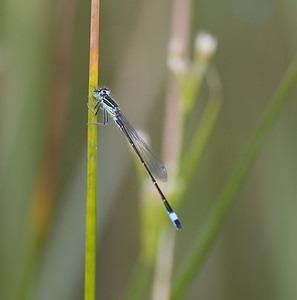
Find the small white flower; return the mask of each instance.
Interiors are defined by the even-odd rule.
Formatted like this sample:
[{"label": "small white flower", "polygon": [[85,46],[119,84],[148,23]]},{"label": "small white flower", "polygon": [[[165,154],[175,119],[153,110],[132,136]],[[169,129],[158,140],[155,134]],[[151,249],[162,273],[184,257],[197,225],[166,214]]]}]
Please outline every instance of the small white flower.
[{"label": "small white flower", "polygon": [[200,55],[208,57],[209,56],[213,55],[213,54],[216,50],[217,44],[217,40],[210,34],[206,32],[200,32],[196,37],[195,44],[195,48],[197,55]]},{"label": "small white flower", "polygon": [[169,43],[168,52],[167,64],[169,68],[173,73],[178,74],[183,74],[187,72],[188,70],[188,63],[186,59],[185,58],[185,47],[184,43],[181,39],[177,38],[172,38]]},{"label": "small white flower", "polygon": [[167,60],[167,64],[169,68],[173,73],[178,74],[185,74],[188,70],[188,65],[186,61],[186,60],[176,56],[169,56]]}]

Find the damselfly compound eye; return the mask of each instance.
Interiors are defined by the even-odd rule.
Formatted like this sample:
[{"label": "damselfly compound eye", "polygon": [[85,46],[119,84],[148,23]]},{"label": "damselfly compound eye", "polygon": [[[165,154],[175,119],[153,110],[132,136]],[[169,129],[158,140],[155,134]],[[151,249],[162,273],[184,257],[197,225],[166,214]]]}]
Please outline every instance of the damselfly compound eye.
[{"label": "damselfly compound eye", "polygon": [[107,95],[109,96],[110,94],[110,89],[109,89],[105,87],[97,89],[96,88],[93,92],[93,96],[98,99],[102,99],[103,97]]}]

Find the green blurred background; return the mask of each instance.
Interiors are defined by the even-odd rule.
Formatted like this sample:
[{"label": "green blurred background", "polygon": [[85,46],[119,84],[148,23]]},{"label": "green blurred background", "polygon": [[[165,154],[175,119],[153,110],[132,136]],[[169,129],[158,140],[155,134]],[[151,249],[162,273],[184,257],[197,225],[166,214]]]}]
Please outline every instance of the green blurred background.
[{"label": "green blurred background", "polygon": [[[0,299],[10,300],[27,299],[37,300],[68,299],[83,299],[86,172],[86,154],[89,24],[90,3],[86,1],[75,1],[0,0],[0,232]],[[292,0],[239,0],[219,1],[192,1],[191,18],[191,45],[198,31],[205,30],[217,37],[218,47],[212,63],[216,67],[222,83],[223,103],[219,118],[187,196],[178,210],[185,229],[177,234],[174,275],[179,269],[217,196],[245,149],[263,114],[276,87],[296,52],[297,2]],[[186,299],[271,299],[297,299],[297,233],[297,163],[296,122],[297,108],[295,91],[266,140],[216,242],[189,291]],[[166,61],[171,22],[172,1],[143,0],[103,1],[101,6],[100,51],[100,85],[108,85],[127,116],[135,126],[148,129],[156,153],[160,156],[162,143],[164,102],[168,80]],[[97,299],[122,299],[139,252],[138,181],[126,141],[114,124],[99,129],[98,176]],[[193,121],[200,116],[198,109],[193,112]]]}]

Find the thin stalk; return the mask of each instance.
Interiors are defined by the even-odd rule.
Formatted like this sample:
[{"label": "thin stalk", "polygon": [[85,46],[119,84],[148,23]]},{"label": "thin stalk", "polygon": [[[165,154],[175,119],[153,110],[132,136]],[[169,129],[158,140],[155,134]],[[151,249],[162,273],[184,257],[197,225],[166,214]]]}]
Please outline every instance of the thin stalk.
[{"label": "thin stalk", "polygon": [[235,195],[239,190],[248,172],[257,153],[261,147],[265,138],[270,130],[283,106],[288,98],[289,93],[292,89],[297,79],[297,55],[294,60],[277,89],[270,105],[267,110],[258,127],[255,134],[248,146],[246,151],[239,162],[233,173],[223,188],[219,196],[215,206],[208,218],[203,228],[199,238],[193,248],[194,250],[190,254],[181,271],[174,285],[174,289],[171,295],[171,299],[184,299],[186,293],[189,287],[199,270],[207,254],[218,234],[220,228],[235,199]]},{"label": "thin stalk", "polygon": [[189,150],[185,156],[184,162],[181,166],[180,173],[180,179],[187,183],[190,182],[193,175],[197,169],[203,153],[213,129],[219,113],[221,105],[221,99],[212,99],[208,101],[206,108],[199,124],[196,130]]},{"label": "thin stalk", "polygon": [[[96,174],[97,152],[97,125],[95,124],[97,120],[95,115],[88,109],[88,115],[87,154],[87,188],[86,211],[86,230],[85,253],[85,289],[84,300],[94,300],[95,296],[96,250]],[[98,83],[99,48],[99,20],[100,0],[92,0],[91,5],[90,41],[89,75],[89,89],[88,93],[89,97],[89,106],[92,107],[92,91],[97,87]]]},{"label": "thin stalk", "polygon": [[[168,84],[166,102],[164,130],[163,156],[165,160],[165,164],[169,172],[169,175],[174,174],[179,164],[182,136],[183,135],[181,123],[183,122],[182,117],[181,105],[179,101],[179,92],[176,86],[175,78],[171,76],[168,79]],[[192,2],[191,0],[183,0],[185,1],[174,0],[172,4],[172,18],[170,39],[180,41],[183,48],[184,54],[188,54],[188,49],[190,33],[191,6]]]}]

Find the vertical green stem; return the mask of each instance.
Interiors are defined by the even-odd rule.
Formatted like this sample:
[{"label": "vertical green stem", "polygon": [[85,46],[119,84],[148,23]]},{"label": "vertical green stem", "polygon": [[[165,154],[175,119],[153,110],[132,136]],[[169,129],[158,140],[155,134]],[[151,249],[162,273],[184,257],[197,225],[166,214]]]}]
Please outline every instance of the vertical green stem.
[{"label": "vertical green stem", "polygon": [[[97,155],[96,157],[97,149],[97,132],[96,117],[89,109],[88,112],[88,128],[87,147],[88,145],[87,154],[87,187],[86,220],[85,264],[85,300],[94,300],[95,298],[96,248],[96,167]],[[89,106],[92,107],[92,92],[98,84],[99,45],[99,16],[100,0],[91,0],[91,13],[90,36],[90,50],[89,73]]]}]

